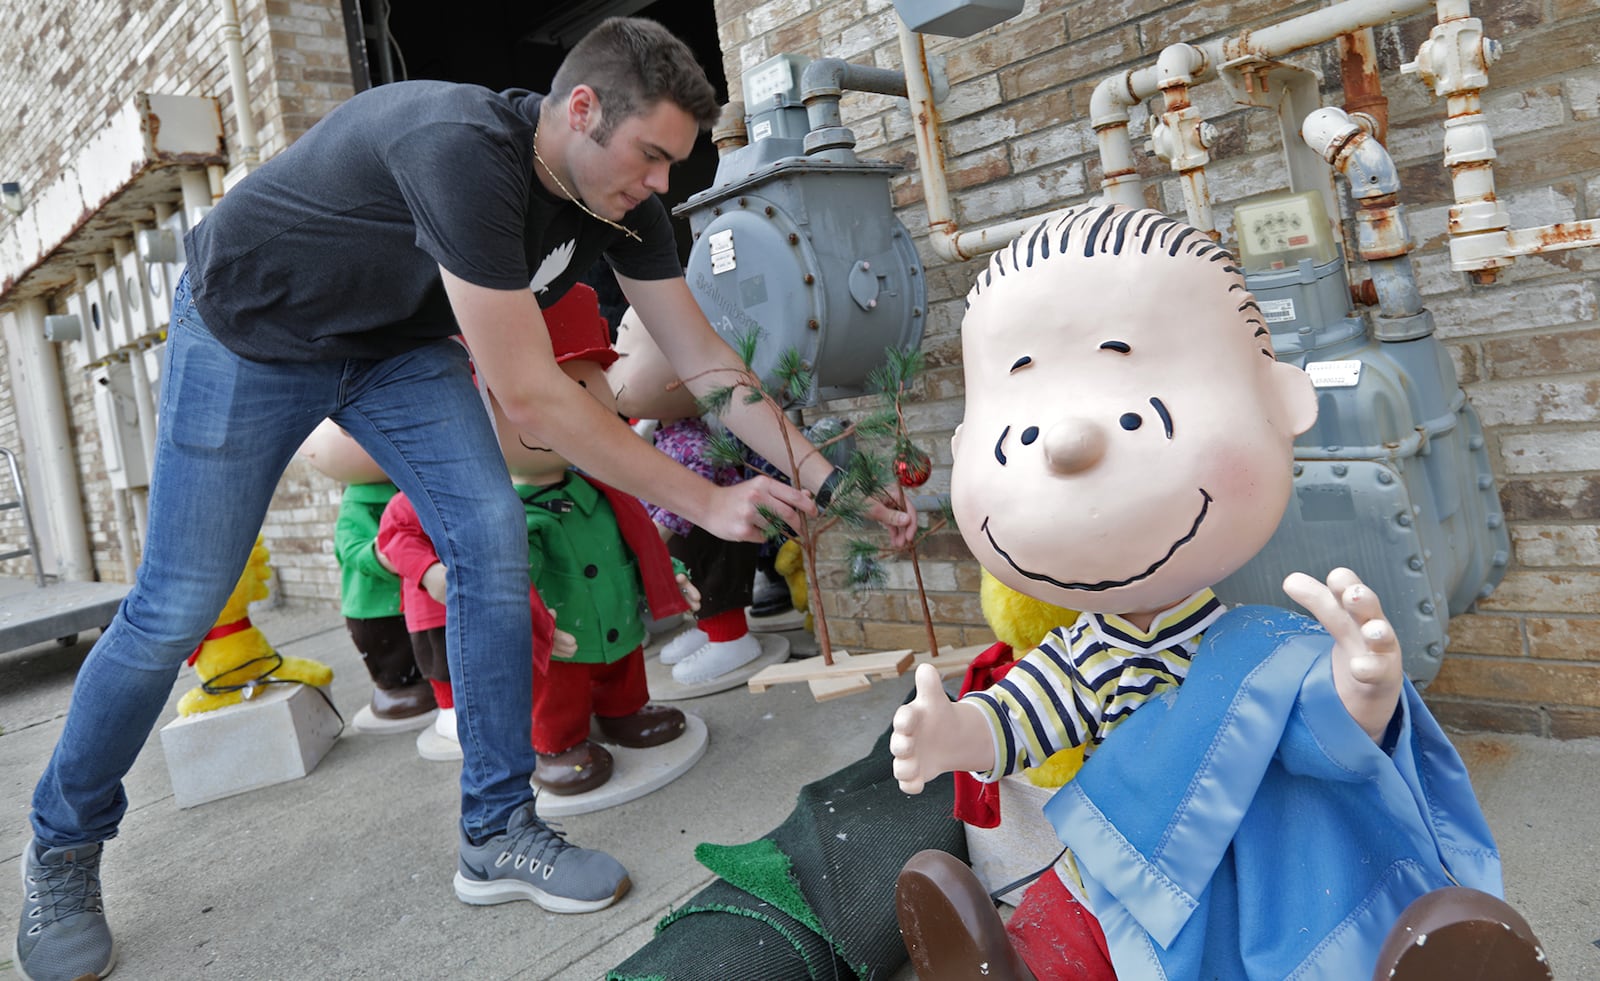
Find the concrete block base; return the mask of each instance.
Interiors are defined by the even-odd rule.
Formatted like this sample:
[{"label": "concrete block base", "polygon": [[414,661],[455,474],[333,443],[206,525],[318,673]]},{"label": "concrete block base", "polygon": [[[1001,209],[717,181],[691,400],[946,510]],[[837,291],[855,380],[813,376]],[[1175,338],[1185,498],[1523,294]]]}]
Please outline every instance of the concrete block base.
[{"label": "concrete block base", "polygon": [[[1020,774],[1011,774],[1000,781],[1000,806],[1001,824],[992,830],[966,826],[969,860],[978,877],[991,892],[1025,877],[1052,863],[1062,849],[1053,827],[1043,816],[1042,808],[1055,792],[1053,788],[1037,787]],[[1005,893],[1000,899],[1014,907],[1027,887],[1022,886]]]},{"label": "concrete block base", "polygon": [[161,729],[161,740],[176,801],[182,809],[278,783],[300,778],[311,772],[337,739],[342,723],[321,693],[301,684],[270,685],[256,698],[209,712],[176,718]]}]

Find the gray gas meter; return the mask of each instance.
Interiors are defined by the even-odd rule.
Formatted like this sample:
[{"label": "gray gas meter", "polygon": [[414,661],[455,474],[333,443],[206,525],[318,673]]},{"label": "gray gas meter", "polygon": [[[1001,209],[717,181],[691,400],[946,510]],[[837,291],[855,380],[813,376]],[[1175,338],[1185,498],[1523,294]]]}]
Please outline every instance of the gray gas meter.
[{"label": "gray gas meter", "polygon": [[686,215],[695,238],[686,273],[688,284],[714,327],[729,341],[755,332],[759,338],[752,367],[771,387],[773,368],[786,351],[795,351],[810,370],[815,384],[810,393],[790,393],[793,407],[866,393],[869,374],[884,361],[885,350],[918,346],[927,314],[921,262],[910,235],[893,213],[888,180],[899,165],[858,160],[850,147],[829,146],[826,156],[804,153],[805,130],[796,131],[792,107],[799,104],[797,80],[804,62],[783,55],[746,72],[745,91],[760,98],[747,104],[748,143],[723,153],[713,186],[687,199],[674,213]]},{"label": "gray gas meter", "polygon": [[1276,356],[1307,371],[1317,392],[1318,416],[1315,425],[1295,442],[1294,495],[1274,536],[1255,559],[1215,588],[1224,602],[1284,604],[1281,582],[1292,571],[1322,576],[1337,566],[1352,568],[1377,593],[1401,643],[1406,673],[1419,686],[1436,676],[1447,643],[1446,622],[1491,590],[1505,574],[1510,547],[1478,417],[1458,384],[1450,357],[1434,336],[1428,311],[1370,331],[1353,311],[1342,259],[1316,191],[1240,203],[1234,213],[1245,277],[1272,334]]}]

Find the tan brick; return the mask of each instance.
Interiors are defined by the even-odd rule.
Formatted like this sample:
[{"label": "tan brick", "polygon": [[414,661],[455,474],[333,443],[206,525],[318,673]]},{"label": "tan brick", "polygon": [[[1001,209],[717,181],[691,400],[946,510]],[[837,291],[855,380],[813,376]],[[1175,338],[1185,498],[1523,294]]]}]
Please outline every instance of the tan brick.
[{"label": "tan brick", "polygon": [[1491,732],[1543,736],[1547,734],[1544,714],[1538,707],[1451,697],[1438,694],[1431,688],[1423,693],[1423,699],[1440,725],[1449,731],[1464,732]]},{"label": "tan brick", "polygon": [[1500,436],[1501,462],[1507,474],[1541,474],[1555,472],[1576,472],[1600,469],[1600,434],[1590,429],[1548,429],[1508,433]]},{"label": "tan brick", "polygon": [[1477,608],[1481,613],[1513,611],[1600,614],[1600,572],[1561,572],[1512,569],[1489,598],[1478,601]]},{"label": "tan brick", "polygon": [[[1000,70],[1001,89],[1006,99],[1023,98],[1044,90],[1062,87],[1068,83],[1079,82],[1079,87],[1090,90],[1115,67],[1138,57],[1141,53],[1137,31],[1131,24],[1086,40],[1076,40],[1043,52],[1038,57],[1021,60]],[[1078,109],[1069,96],[1060,103],[1063,119],[1077,114]]]},{"label": "tan brick", "polygon": [[1600,735],[1600,709],[1556,707],[1546,710],[1549,737],[1565,740],[1594,738]]},{"label": "tan brick", "polygon": [[1447,651],[1451,653],[1521,656],[1524,652],[1521,621],[1513,617],[1467,614],[1450,618],[1448,625],[1449,641]]},{"label": "tan brick", "polygon": [[1500,481],[1500,496],[1506,517],[1509,521],[1562,519],[1589,520],[1600,518],[1600,475],[1586,474],[1570,476],[1536,476],[1516,478]]},{"label": "tan brick", "polygon": [[1523,334],[1501,338],[1486,339],[1482,343],[1486,376],[1492,378],[1514,378],[1568,373],[1577,370],[1586,370],[1600,364],[1600,328],[1590,328]]},{"label": "tan brick", "polygon": [[1516,561],[1524,565],[1537,567],[1600,566],[1600,526],[1592,524],[1558,525],[1518,525],[1510,527]]},{"label": "tan brick", "polygon": [[1529,652],[1533,657],[1571,661],[1600,662],[1600,620],[1579,618],[1541,617],[1529,617],[1525,620]]},{"label": "tan brick", "polygon": [[1521,660],[1461,656],[1445,659],[1438,675],[1429,686],[1430,693],[1490,700],[1572,706],[1600,707],[1600,665],[1554,664],[1547,661]]},{"label": "tan brick", "polygon": [[[862,624],[864,635],[862,643],[867,650],[884,650],[907,649],[918,651],[927,649],[926,631],[922,624],[891,623],[876,621],[866,621]],[[941,645],[960,646],[962,634],[959,628],[940,626],[935,629],[935,636]]]}]

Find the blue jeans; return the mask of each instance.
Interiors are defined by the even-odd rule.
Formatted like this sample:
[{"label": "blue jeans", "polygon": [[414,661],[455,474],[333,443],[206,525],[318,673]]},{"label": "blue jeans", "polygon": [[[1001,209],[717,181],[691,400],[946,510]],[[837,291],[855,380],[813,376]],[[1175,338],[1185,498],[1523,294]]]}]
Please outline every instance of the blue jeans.
[{"label": "blue jeans", "polygon": [[462,828],[474,837],[503,831],[510,811],[533,796],[528,781],[537,761],[531,744],[532,661],[525,518],[460,344],[443,340],[389,359],[266,364],[240,358],[218,342],[200,318],[185,277],[174,294],[150,491],[147,539],[134,585],[78,673],[65,727],[33,797],[32,823],[37,838],[49,847],[102,841],[114,836],[128,803],[121,783],[159,717],[186,658],[214,623],[243,569],[281,474],[305,438],[324,417],[332,417],[363,446],[412,502],[449,573],[447,645],[462,746]]}]

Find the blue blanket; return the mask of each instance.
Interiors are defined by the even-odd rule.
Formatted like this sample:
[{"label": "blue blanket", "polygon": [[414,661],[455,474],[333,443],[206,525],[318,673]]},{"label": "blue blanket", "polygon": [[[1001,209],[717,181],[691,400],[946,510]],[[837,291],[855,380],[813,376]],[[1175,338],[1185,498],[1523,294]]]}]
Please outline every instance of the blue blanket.
[{"label": "blue blanket", "polygon": [[1333,688],[1330,636],[1310,618],[1268,607],[1240,607],[1209,629],[1183,687],[1147,703],[1112,733],[1075,778],[1049,801],[1044,812],[1077,860],[1089,901],[1106,934],[1115,969],[1124,980],[1369,978],[1388,928],[1413,898],[1452,883],[1502,895],[1499,856],[1461,760],[1408,681],[1394,722],[1381,748],[1351,719]]}]

